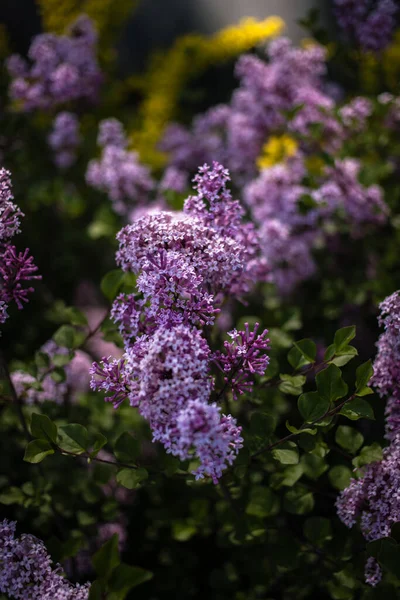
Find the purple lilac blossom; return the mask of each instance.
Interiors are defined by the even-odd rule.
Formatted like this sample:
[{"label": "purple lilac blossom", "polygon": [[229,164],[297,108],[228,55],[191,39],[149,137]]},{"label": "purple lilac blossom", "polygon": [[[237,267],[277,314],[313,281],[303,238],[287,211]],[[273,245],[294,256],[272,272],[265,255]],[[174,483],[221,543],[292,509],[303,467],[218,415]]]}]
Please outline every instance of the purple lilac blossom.
[{"label": "purple lilac blossom", "polygon": [[14,302],[19,309],[23,308],[24,303],[28,302],[28,294],[34,291],[32,287],[25,287],[26,282],[42,278],[36,274],[37,268],[33,262],[33,257],[29,255],[29,248],[19,253],[15,246],[10,243],[11,238],[19,232],[20,219],[24,215],[12,201],[13,199],[10,173],[2,168],[0,172],[0,323],[4,323],[8,316],[7,309],[10,302]]},{"label": "purple lilac blossom", "polygon": [[20,57],[13,55],[7,60],[7,67],[12,80],[9,92],[11,99],[19,103],[23,111],[30,111],[40,109],[49,110],[71,101],[84,100],[92,103],[97,101],[100,86],[103,78],[96,59],[96,49],[97,37],[92,23],[88,17],[82,15],[70,28],[67,35],[58,36],[50,33],[46,33],[36,36],[31,45],[28,53],[29,63]]},{"label": "purple lilac blossom", "polygon": [[54,153],[54,163],[61,169],[67,169],[76,161],[76,150],[82,141],[79,132],[79,122],[77,116],[72,113],[66,112],[60,112],[54,120],[52,130],[48,137],[48,142]]},{"label": "purple lilac blossom", "polygon": [[19,537],[15,537],[16,523],[4,520],[0,524],[0,563],[2,567],[0,573],[0,592],[7,594],[11,598],[17,600],[64,600],[88,600],[90,584],[80,585],[72,585],[63,577],[61,568],[58,564],[53,567],[51,559],[42,541],[32,535],[23,534]]},{"label": "purple lilac blossom", "polygon": [[[118,325],[125,344],[125,353],[120,361],[107,356],[92,366],[91,389],[104,391],[116,408],[126,399],[148,421],[153,433],[153,441],[161,442],[167,451],[183,458],[197,457],[201,464],[195,472],[197,479],[209,475],[216,484],[224,468],[231,464],[241,445],[240,428],[231,416],[221,415],[218,406],[209,403],[214,384],[210,371],[213,355],[199,328],[212,324],[224,298],[242,296],[264,273],[264,261],[260,259],[258,238],[252,225],[243,222],[244,210],[228,191],[229,172],[221,165],[215,162],[212,168],[205,164],[193,181],[197,195],[187,197],[182,213],[156,212],[145,215],[121,230],[117,237],[120,245],[117,255],[118,264],[137,275],[138,296],[122,294],[117,297],[112,308],[112,317]],[[226,347],[227,356],[218,357],[221,367],[234,382],[235,391],[240,393],[251,386],[245,382],[248,370],[251,376],[265,371],[269,359],[259,353],[269,348],[265,332],[260,335],[247,329],[239,334],[233,333],[235,340]]]},{"label": "purple lilac blossom", "polygon": [[114,209],[118,214],[126,215],[133,204],[142,204],[148,201],[148,197],[155,185],[148,168],[140,163],[137,153],[126,149],[127,142],[122,125],[115,119],[107,119],[99,124],[98,144],[103,147],[100,159],[94,159],[89,162],[86,173],[86,181],[88,185],[100,191],[107,193],[113,204]]},{"label": "purple lilac blossom", "polygon": [[253,384],[249,377],[255,374],[264,375],[269,363],[269,357],[265,353],[269,348],[269,339],[267,339],[268,330],[264,330],[260,335],[256,335],[260,324],[256,323],[252,332],[249,329],[248,323],[245,323],[245,330],[239,332],[235,329],[229,332],[228,335],[232,340],[231,342],[224,341],[224,353],[217,351],[214,355],[213,359],[217,365],[225,375],[224,379],[225,383],[232,389],[234,399],[245,392],[252,392]]},{"label": "purple lilac blossom", "polygon": [[398,11],[398,7],[393,0],[378,0],[373,4],[368,0],[335,0],[335,14],[339,25],[347,36],[352,39],[365,50],[369,51],[378,52],[383,50],[388,46],[391,41],[396,24],[396,15]]}]

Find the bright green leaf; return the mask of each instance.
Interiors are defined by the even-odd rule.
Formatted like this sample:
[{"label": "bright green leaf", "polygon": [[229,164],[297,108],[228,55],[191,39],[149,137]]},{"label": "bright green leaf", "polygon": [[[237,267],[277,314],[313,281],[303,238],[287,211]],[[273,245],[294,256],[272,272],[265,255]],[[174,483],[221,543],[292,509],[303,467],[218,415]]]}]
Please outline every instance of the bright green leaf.
[{"label": "bright green leaf", "polygon": [[356,334],[356,330],[355,326],[349,326],[338,330],[335,334],[334,339],[334,344],[336,351],[336,353],[341,351],[344,347],[348,345],[350,341],[354,338]]},{"label": "bright green leaf", "polygon": [[310,363],[315,362],[317,348],[315,343],[309,339],[303,339],[294,343],[294,346],[298,349],[305,359]]},{"label": "bright green leaf", "polygon": [[283,443],[278,447],[273,449],[272,452],[273,457],[282,464],[298,464],[299,460],[299,457],[297,445],[293,442],[289,441],[290,442]]},{"label": "bright green leaf", "polygon": [[373,462],[379,461],[382,459],[383,455],[381,446],[376,442],[369,446],[364,446],[361,450],[359,455],[352,460],[352,464],[356,467],[360,467],[364,465],[369,464]]},{"label": "bright green leaf", "polygon": [[351,470],[348,467],[340,465],[335,466],[329,471],[328,476],[331,484],[334,488],[338,490],[342,490],[348,487],[350,481],[353,475]]},{"label": "bright green leaf", "polygon": [[[370,359],[367,362],[359,366],[356,371],[356,394],[364,389],[367,385],[371,378],[373,374],[373,369],[372,364]],[[361,394],[364,395],[366,394]]]},{"label": "bright green leaf", "polygon": [[306,380],[305,376],[299,375],[292,376],[287,374],[281,374],[280,376],[281,382],[279,386],[279,390],[283,393],[298,396],[302,391],[302,387]]}]

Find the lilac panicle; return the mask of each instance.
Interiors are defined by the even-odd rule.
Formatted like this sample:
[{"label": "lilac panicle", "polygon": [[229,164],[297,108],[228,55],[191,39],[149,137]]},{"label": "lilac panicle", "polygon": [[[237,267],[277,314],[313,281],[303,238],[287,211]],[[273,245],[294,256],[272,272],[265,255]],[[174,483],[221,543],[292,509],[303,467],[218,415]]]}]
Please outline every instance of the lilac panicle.
[{"label": "lilac panicle", "polygon": [[79,121],[75,114],[67,112],[60,112],[54,120],[52,130],[48,137],[48,142],[55,154],[54,159],[55,164],[61,169],[69,168],[76,161],[76,150],[82,141],[79,132]]},{"label": "lilac panicle", "polygon": [[52,561],[42,541],[32,535],[23,534],[19,537],[15,537],[16,523],[4,520],[0,524],[0,591],[15,600],[56,600],[88,600],[90,584],[80,585],[71,585],[62,575],[62,571],[59,565],[52,566]]},{"label": "lilac panicle", "polygon": [[269,358],[265,353],[269,348],[269,339],[267,339],[268,330],[264,330],[260,335],[257,335],[259,325],[257,322],[251,332],[248,323],[245,323],[245,330],[239,332],[235,329],[228,333],[233,342],[224,341],[224,353],[217,351],[214,355],[214,361],[224,374],[224,382],[231,387],[234,399],[237,400],[238,395],[252,391],[253,383],[249,378],[254,376],[255,374],[264,375],[269,363]]},{"label": "lilac panicle", "polygon": [[100,86],[103,78],[96,59],[96,47],[97,37],[92,23],[88,17],[82,15],[70,28],[67,35],[58,36],[50,33],[41,34],[35,37],[28,52],[29,63],[20,57],[14,55],[9,58],[6,64],[12,80],[10,85],[9,94],[12,100],[17,102],[23,111],[30,111],[39,109],[48,110],[71,101],[83,100],[92,103],[97,101]]},{"label": "lilac panicle", "polygon": [[154,188],[155,184],[150,174],[150,170],[139,162],[139,158],[137,153],[126,149],[127,141],[122,124],[115,119],[107,119],[99,124],[98,144],[102,147],[102,153],[100,159],[94,159],[89,162],[86,173],[86,183],[92,187],[108,194],[115,210],[119,214],[126,215],[133,204],[141,204],[148,202],[150,193]]}]

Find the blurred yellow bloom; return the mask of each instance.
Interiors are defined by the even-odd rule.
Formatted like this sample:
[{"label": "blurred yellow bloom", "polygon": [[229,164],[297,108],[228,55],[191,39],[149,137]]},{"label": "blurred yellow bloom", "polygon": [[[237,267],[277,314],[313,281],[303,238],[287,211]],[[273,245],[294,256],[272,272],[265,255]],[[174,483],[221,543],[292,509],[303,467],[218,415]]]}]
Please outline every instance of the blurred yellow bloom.
[{"label": "blurred yellow bloom", "polygon": [[305,165],[309,173],[314,176],[319,176],[323,174],[326,165],[323,159],[315,155],[311,155],[305,159]]},{"label": "blurred yellow bloom", "polygon": [[284,161],[288,158],[295,155],[298,149],[298,145],[295,139],[286,134],[279,136],[271,136],[263,147],[260,155],[257,160],[257,165],[260,170],[273,166]]},{"label": "blurred yellow bloom", "polygon": [[139,152],[141,160],[157,168],[162,167],[165,162],[165,155],[155,149],[165,127],[176,115],[180,95],[189,79],[199,74],[210,66],[229,60],[250,49],[260,42],[280,34],[285,24],[279,17],[271,17],[261,21],[249,18],[243,20],[237,25],[225,28],[210,37],[206,37],[196,34],[191,34],[180,37],[168,52],[154,56],[149,70],[144,79],[144,99],[140,110],[141,126],[140,131],[134,131],[131,136],[132,146]]},{"label": "blurred yellow bloom", "polygon": [[367,91],[372,93],[383,89],[397,94],[399,93],[400,71],[400,28],[396,32],[392,43],[378,56],[372,53],[362,53],[359,57],[362,81]]}]

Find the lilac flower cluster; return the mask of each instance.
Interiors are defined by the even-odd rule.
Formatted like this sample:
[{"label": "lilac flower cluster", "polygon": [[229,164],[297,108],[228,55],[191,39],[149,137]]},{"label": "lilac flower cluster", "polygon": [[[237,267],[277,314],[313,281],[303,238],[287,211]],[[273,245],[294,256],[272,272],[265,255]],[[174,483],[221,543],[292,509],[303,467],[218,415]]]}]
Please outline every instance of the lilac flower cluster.
[{"label": "lilac flower cluster", "polygon": [[121,360],[106,358],[92,367],[92,389],[105,391],[116,408],[126,398],[149,423],[153,433],[153,440],[161,442],[167,450],[182,459],[196,457],[201,463],[195,472],[197,479],[209,475],[216,483],[226,467],[231,464],[242,444],[241,430],[231,416],[222,415],[216,403],[208,403],[215,386],[209,367],[216,361],[226,377],[225,388],[231,388],[235,396],[251,389],[250,376],[264,373],[269,359],[262,354],[268,349],[267,331],[257,336],[257,331],[231,332],[233,342],[225,345],[225,354],[213,354],[199,328],[212,324],[225,297],[244,295],[264,271],[264,263],[259,257],[258,238],[252,225],[243,222],[243,210],[239,203],[233,200],[227,186],[229,174],[220,164],[214,162],[213,169],[205,164],[194,179],[197,195],[187,197],[182,213],[155,212],[144,216],[121,230],[117,237],[120,244],[116,259],[123,269],[137,274],[137,295],[120,295],[113,304],[112,317],[118,325],[125,344],[125,354]]},{"label": "lilac flower cluster", "polygon": [[369,0],[335,0],[335,14],[339,25],[348,37],[352,39],[362,48],[369,51],[378,52],[386,48],[390,42],[396,25],[396,15],[398,11],[398,6],[394,0],[379,0],[373,3]]},{"label": "lilac flower cluster", "polygon": [[90,19],[82,15],[70,28],[67,35],[58,36],[50,33],[41,34],[35,37],[28,53],[31,64],[18,55],[12,55],[7,62],[7,67],[12,80],[9,91],[11,99],[18,102],[24,112],[39,109],[49,110],[71,101],[84,100],[92,103],[97,100],[100,85],[103,78],[96,59],[96,51],[97,35]]},{"label": "lilac flower cluster", "polygon": [[52,130],[48,137],[48,144],[54,152],[54,163],[61,169],[67,169],[76,161],[76,150],[82,141],[79,132],[79,120],[75,114],[68,112],[60,112],[54,120]]},{"label": "lilac flower cluster", "polygon": [[0,523],[0,592],[7,594],[11,598],[17,600],[63,600],[88,600],[90,584],[72,586],[62,575],[61,567],[57,565],[53,568],[51,559],[42,541],[32,535],[24,534],[19,537],[15,537],[16,523],[5,520]]},{"label": "lilac flower cluster", "polygon": [[384,331],[379,338],[377,345],[378,351],[374,363],[374,368],[373,383],[381,397],[388,397],[386,408],[386,436],[391,441],[395,435],[400,432],[400,292],[398,291],[385,299],[380,305],[380,311],[379,324],[384,327]]},{"label": "lilac flower cluster", "polygon": [[[342,492],[337,501],[338,516],[348,527],[352,527],[360,520],[361,531],[366,539],[370,541],[390,536],[391,526],[400,520],[400,362],[400,292],[395,292],[380,304],[379,324],[386,329],[377,342],[378,350],[374,365],[373,385],[377,388],[379,395],[389,397],[386,409],[386,436],[391,443],[383,452],[383,460],[365,466],[359,478],[352,479],[349,486]],[[377,585],[381,577],[380,567],[374,559],[368,559],[365,572],[367,584]]]},{"label": "lilac flower cluster", "polygon": [[[229,105],[219,105],[194,119],[191,130],[175,123],[168,128],[161,146],[170,156],[169,169],[175,168],[180,177],[191,172],[199,161],[215,158],[228,165],[233,175],[235,184],[243,188],[244,199],[258,227],[266,269],[267,279],[275,283],[282,294],[288,294],[301,282],[313,276],[316,270],[312,249],[318,242],[326,240],[326,222],[334,218],[350,230],[354,236],[364,232],[367,225],[381,225],[387,218],[388,211],[379,186],[364,187],[359,180],[360,162],[351,158],[336,161],[329,169],[319,162],[310,182],[310,161],[316,160],[321,151],[338,153],[346,140],[364,130],[373,110],[373,104],[367,99],[359,97],[340,107],[327,91],[323,78],[326,72],[324,49],[317,44],[301,49],[292,46],[285,37],[272,41],[268,49],[268,62],[252,55],[239,58],[236,70],[241,82]],[[260,160],[270,140],[278,139],[282,131],[286,132],[283,137],[291,144],[292,152],[282,159],[267,161]]]},{"label": "lilac flower cluster", "polygon": [[0,324],[5,322],[8,316],[7,309],[10,302],[15,302],[18,308],[22,310],[24,303],[28,302],[28,294],[34,291],[32,287],[24,287],[24,282],[41,278],[36,274],[37,268],[33,262],[33,257],[28,254],[30,250],[26,249],[22,252],[18,252],[15,246],[10,243],[10,239],[19,231],[20,219],[23,215],[13,201],[10,173],[1,167],[0,172]]},{"label": "lilac flower cluster", "polygon": [[126,215],[132,203],[141,204],[147,200],[149,192],[155,187],[149,169],[139,162],[137,153],[127,150],[128,141],[121,123],[113,118],[101,121],[99,128],[98,143],[102,148],[102,154],[100,158],[91,160],[88,165],[86,175],[86,183],[92,187],[108,194],[113,204],[115,211],[119,214]]}]

